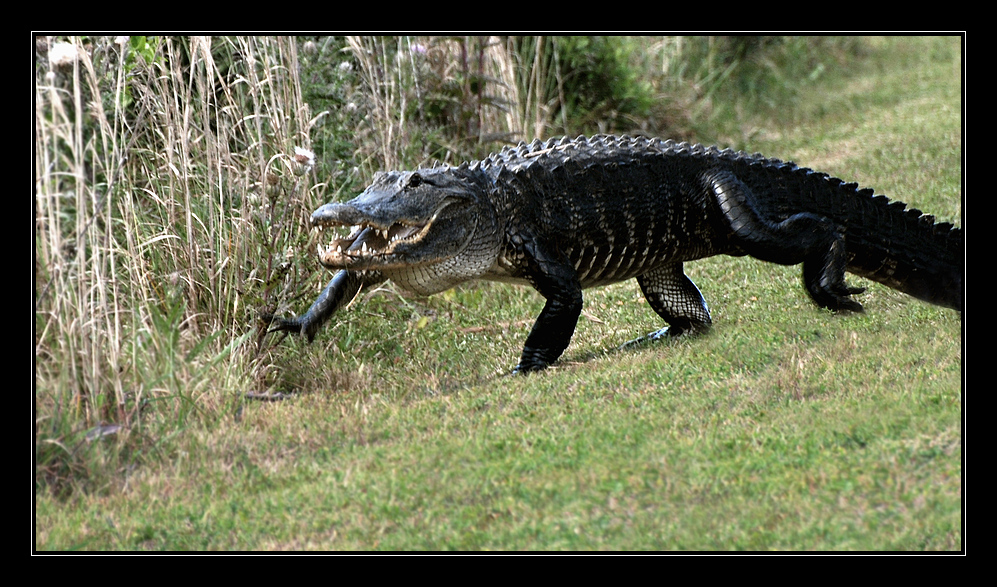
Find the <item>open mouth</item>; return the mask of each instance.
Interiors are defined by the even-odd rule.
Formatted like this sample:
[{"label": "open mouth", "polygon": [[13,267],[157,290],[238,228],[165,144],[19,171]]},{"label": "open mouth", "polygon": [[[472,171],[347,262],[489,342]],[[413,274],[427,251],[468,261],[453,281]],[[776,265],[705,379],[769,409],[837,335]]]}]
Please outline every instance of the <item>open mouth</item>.
[{"label": "open mouth", "polygon": [[[351,226],[349,235],[334,237],[329,245],[318,244],[318,255],[321,262],[328,266],[346,267],[361,262],[371,262],[384,261],[393,254],[398,246],[417,243],[427,234],[432,221],[421,224],[395,223],[386,228],[364,223]],[[317,224],[318,231],[323,231],[325,225]]]}]

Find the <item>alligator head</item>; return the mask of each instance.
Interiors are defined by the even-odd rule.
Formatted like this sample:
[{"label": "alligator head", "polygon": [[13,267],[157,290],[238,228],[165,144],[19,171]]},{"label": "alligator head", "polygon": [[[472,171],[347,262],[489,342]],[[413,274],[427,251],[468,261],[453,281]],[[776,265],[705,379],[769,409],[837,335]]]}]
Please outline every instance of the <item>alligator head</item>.
[{"label": "alligator head", "polygon": [[463,175],[437,168],[408,172],[376,173],[373,183],[361,194],[349,202],[325,204],[312,214],[311,223],[320,230],[331,227],[342,228],[327,246],[319,245],[318,254],[321,263],[329,268],[363,271],[378,271],[404,288],[421,295],[432,294],[479,275],[490,267],[496,258],[499,245],[495,214],[486,202],[482,186]]}]

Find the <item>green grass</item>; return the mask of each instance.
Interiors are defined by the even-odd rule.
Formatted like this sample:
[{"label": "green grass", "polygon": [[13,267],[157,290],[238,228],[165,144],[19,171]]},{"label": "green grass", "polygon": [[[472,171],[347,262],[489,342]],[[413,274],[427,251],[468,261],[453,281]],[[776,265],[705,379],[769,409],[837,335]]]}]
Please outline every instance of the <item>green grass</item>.
[{"label": "green grass", "polygon": [[[198,369],[227,375],[182,391],[190,401],[152,405],[142,427],[96,442],[59,440],[77,455],[67,474],[93,474],[97,486],[62,493],[43,485],[36,491],[35,539],[38,550],[960,550],[962,546],[962,325],[961,316],[858,278],[866,313],[837,315],[815,308],[800,285],[799,270],[741,258],[714,258],[686,265],[713,311],[715,328],[707,335],[617,351],[619,344],[660,327],[634,282],[586,292],[586,306],[571,344],[555,368],[529,377],[507,377],[543,300],[533,290],[483,282],[425,299],[403,299],[392,287],[361,298],[329,324],[312,345],[289,339],[270,351],[267,378],[195,356],[154,367],[177,378]],[[958,39],[875,40],[850,74],[829,76],[776,119],[762,115],[743,120],[749,148],[841,176],[962,225],[960,52]],[[264,379],[298,395],[280,403],[245,402],[238,397]],[[149,350],[184,344],[153,330]],[[303,312],[310,299],[294,303]]]}]

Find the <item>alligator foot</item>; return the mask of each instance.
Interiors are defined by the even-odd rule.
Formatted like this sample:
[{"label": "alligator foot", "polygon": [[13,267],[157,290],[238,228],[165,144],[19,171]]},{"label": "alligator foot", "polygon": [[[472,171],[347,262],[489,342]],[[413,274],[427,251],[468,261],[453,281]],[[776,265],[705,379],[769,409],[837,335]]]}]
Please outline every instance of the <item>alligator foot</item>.
[{"label": "alligator foot", "polygon": [[866,288],[858,287],[853,287],[845,286],[843,283],[838,285],[829,287],[820,284],[812,286],[807,285],[813,300],[821,307],[827,308],[833,311],[840,311],[863,312],[863,305],[847,296],[864,292]]},{"label": "alligator foot", "polygon": [[693,336],[705,333],[709,331],[711,327],[710,323],[698,323],[686,320],[676,320],[676,323],[664,327],[658,330],[641,337],[628,341],[617,347],[617,351],[632,348],[663,339],[673,339],[685,335]]},{"label": "alligator foot", "polygon": [[509,374],[511,376],[523,375],[527,375],[531,373],[539,372],[548,368],[546,365],[542,366],[536,366],[524,365],[522,362],[513,368]]},{"label": "alligator foot", "polygon": [[670,332],[671,328],[667,326],[638,338],[630,340],[617,347],[617,350],[621,350],[628,349],[643,345],[647,343],[657,341],[663,338],[673,338],[678,335]]},{"label": "alligator foot", "polygon": [[313,315],[307,314],[295,318],[271,317],[271,327],[266,333],[282,332],[292,334],[299,334],[306,338],[309,343],[312,342],[322,322],[315,319]]}]

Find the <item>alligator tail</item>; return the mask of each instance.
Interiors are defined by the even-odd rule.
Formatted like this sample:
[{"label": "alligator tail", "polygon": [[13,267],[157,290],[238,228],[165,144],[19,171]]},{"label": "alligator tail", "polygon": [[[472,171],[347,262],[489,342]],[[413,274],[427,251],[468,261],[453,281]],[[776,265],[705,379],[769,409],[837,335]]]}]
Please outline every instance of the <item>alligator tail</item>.
[{"label": "alligator tail", "polygon": [[962,229],[946,222],[936,223],[934,217],[865,188],[791,163],[738,153],[735,157],[750,188],[758,193],[766,193],[767,197],[754,200],[761,214],[769,218],[783,219],[800,212],[810,213],[830,220],[837,225],[845,241],[845,270],[893,288],[925,301],[961,311],[963,306],[963,280],[964,254]]},{"label": "alligator tail", "polygon": [[962,311],[964,298],[963,293],[964,248],[962,229],[947,223],[936,223],[933,216],[882,196],[872,195],[872,190],[858,190],[853,200],[858,206],[847,214],[846,227],[847,270],[925,301]]}]

